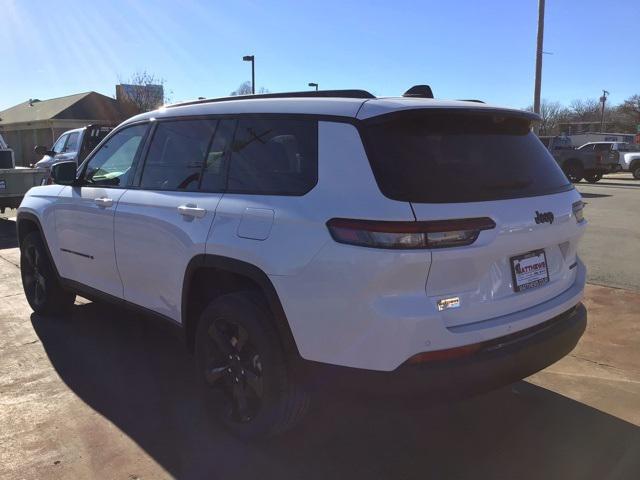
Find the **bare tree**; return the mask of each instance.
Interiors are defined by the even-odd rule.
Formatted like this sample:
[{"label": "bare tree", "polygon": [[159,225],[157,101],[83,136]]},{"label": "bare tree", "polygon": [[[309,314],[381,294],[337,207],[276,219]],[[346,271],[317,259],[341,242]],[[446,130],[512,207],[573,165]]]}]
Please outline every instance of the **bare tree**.
[{"label": "bare tree", "polygon": [[599,121],[601,113],[601,105],[599,101],[595,99],[586,99],[584,100],[578,99],[572,101],[569,107],[573,121]]},{"label": "bare tree", "polygon": [[136,113],[153,110],[170,101],[165,91],[165,80],[162,78],[150,73],[146,71],[138,71],[133,74],[125,81],[119,80],[120,85],[117,86],[116,93],[116,97],[123,105]]},{"label": "bare tree", "polygon": [[626,131],[635,133],[640,123],[640,95],[636,94],[625,100],[617,109],[617,113],[616,118],[621,127]]},{"label": "bare tree", "polygon": [[[543,99],[540,106],[540,111],[541,121],[539,127],[539,135],[553,135],[558,133],[557,130],[559,122],[564,120],[568,115],[567,109],[560,103],[556,101],[551,101]],[[526,110],[533,111],[533,106],[529,106]]]},{"label": "bare tree", "polygon": [[[251,81],[245,81],[234,91],[230,92],[230,96],[248,95],[252,94]],[[260,87],[257,93],[262,94],[269,93],[269,90],[264,87]]]},{"label": "bare tree", "polygon": [[231,92],[230,91],[230,96],[249,95],[252,93],[251,82],[249,81],[245,81],[235,90]]}]

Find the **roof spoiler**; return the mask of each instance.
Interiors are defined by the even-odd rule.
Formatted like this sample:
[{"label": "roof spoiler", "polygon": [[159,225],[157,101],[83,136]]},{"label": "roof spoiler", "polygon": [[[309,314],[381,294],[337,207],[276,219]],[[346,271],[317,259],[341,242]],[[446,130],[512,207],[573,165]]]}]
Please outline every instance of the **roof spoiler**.
[{"label": "roof spoiler", "polygon": [[431,87],[428,85],[415,85],[406,91],[402,96],[405,97],[424,98],[428,98],[433,99],[434,97]]}]

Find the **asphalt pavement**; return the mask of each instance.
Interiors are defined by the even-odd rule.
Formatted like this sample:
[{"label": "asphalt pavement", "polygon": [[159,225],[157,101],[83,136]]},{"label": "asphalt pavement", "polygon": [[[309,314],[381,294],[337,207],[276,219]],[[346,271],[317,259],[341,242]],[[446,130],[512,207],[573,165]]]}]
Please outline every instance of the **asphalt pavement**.
[{"label": "asphalt pavement", "polygon": [[196,390],[193,360],[172,332],[147,319],[109,306],[80,300],[67,318],[47,318],[32,314],[22,292],[14,222],[0,219],[0,478],[10,480],[38,478],[189,479],[428,479],[636,479],[640,477],[640,288],[638,277],[638,203],[640,199],[640,184],[619,175],[595,185],[578,185],[588,204],[585,213],[590,223],[580,251],[590,270],[585,302],[589,312],[589,325],[577,348],[563,360],[535,375],[512,386],[459,402],[425,404],[424,408],[411,409],[365,398],[346,400],[333,392],[321,395],[303,425],[287,435],[264,443],[248,444],[235,439],[210,420]]},{"label": "asphalt pavement", "polygon": [[580,245],[579,253],[588,265],[588,281],[591,283],[640,291],[640,182],[627,173],[608,175],[596,184],[589,184],[583,181],[576,185],[587,205],[584,212],[589,223],[586,235]]}]

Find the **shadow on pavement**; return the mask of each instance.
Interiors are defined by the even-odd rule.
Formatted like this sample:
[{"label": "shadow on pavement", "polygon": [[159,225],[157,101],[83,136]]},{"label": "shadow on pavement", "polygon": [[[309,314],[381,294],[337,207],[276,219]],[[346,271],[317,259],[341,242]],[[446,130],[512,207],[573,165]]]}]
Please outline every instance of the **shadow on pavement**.
[{"label": "shadow on pavement", "polygon": [[610,197],[613,195],[603,194],[589,193],[585,192],[581,192],[581,196],[584,198],[595,198]]},{"label": "shadow on pavement", "polygon": [[176,478],[378,479],[472,478],[589,479],[636,478],[640,468],[640,428],[542,388],[525,382],[462,402],[408,411],[363,399],[361,403],[341,401],[338,395],[325,394],[301,427],[285,436],[260,444],[244,444],[224,432],[218,425],[209,421],[196,391],[192,360],[176,336],[156,323],[105,305],[92,303],[75,307],[69,318],[51,319],[32,315],[32,324],[59,376],[79,397],[142,447],[150,456]]},{"label": "shadow on pavement", "polygon": [[581,182],[575,185],[581,186],[610,188],[612,187],[624,189],[640,189],[640,181],[636,180],[637,184],[625,184],[610,182],[602,181],[592,184]]},{"label": "shadow on pavement", "polygon": [[16,228],[16,222],[8,219],[0,218],[0,249],[18,248]]}]

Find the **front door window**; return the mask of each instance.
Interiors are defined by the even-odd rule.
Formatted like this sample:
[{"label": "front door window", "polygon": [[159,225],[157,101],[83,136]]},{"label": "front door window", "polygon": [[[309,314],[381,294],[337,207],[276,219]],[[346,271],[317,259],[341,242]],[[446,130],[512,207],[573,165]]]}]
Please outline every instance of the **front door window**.
[{"label": "front door window", "polygon": [[84,180],[88,185],[103,186],[126,187],[132,173],[133,162],[138,151],[142,147],[142,142],[147,130],[146,124],[132,126],[121,130],[111,137],[89,161],[85,173]]}]

